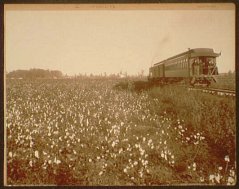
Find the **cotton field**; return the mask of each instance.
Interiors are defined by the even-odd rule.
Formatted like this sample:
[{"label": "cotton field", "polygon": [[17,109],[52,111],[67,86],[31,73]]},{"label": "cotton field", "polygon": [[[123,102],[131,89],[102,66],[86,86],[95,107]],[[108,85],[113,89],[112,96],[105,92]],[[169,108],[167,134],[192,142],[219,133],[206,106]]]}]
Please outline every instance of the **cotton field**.
[{"label": "cotton field", "polygon": [[[113,86],[119,81],[115,80],[100,80],[86,79],[82,80],[72,79],[63,79],[59,80],[7,80],[6,91],[6,122],[7,148],[6,152],[7,164],[7,184],[12,185],[156,185],[205,184],[225,184],[232,185],[236,183],[235,160],[234,153],[227,149],[222,157],[213,156],[210,148],[208,132],[199,127],[191,126],[185,118],[174,114],[170,110],[175,106],[168,103],[162,103],[166,99],[155,98],[150,91],[138,93],[127,90],[114,90]],[[234,131],[230,131],[233,137],[235,135]]]}]

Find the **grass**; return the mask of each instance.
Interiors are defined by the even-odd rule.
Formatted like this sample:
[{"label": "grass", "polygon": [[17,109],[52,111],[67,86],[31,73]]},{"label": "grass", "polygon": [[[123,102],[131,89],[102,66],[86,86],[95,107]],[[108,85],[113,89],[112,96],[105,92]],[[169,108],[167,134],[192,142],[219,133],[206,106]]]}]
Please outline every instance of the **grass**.
[{"label": "grass", "polygon": [[[215,96],[208,94],[185,90],[185,88],[177,86],[168,86],[147,88],[143,82],[136,86],[143,86],[144,91],[136,87],[129,88],[126,82],[119,84],[119,80],[66,80],[34,80],[30,81],[24,80],[7,80],[7,87],[7,183],[11,185],[24,185],[29,184],[44,185],[159,185],[202,184],[235,184],[236,177],[235,168],[235,133],[236,126],[235,99]],[[123,90],[122,84],[128,90]]]},{"label": "grass", "polygon": [[225,89],[234,90],[236,89],[236,84],[235,79],[236,81],[236,77],[235,73],[230,73],[226,74],[223,74],[216,76],[215,77],[217,81],[216,83],[212,83],[212,85],[210,86],[217,88]]}]

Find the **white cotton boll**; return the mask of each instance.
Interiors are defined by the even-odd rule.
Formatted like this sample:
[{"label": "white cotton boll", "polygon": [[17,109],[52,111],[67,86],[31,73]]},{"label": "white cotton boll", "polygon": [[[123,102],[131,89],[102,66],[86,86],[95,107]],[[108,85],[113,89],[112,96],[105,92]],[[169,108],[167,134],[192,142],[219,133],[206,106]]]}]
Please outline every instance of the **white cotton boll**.
[{"label": "white cotton boll", "polygon": [[204,182],[204,178],[202,177],[200,177],[200,182]]},{"label": "white cotton boll", "polygon": [[37,151],[35,151],[35,157],[38,158],[39,158],[39,152]]},{"label": "white cotton boll", "polygon": [[199,144],[199,141],[193,143],[196,145]]},{"label": "white cotton boll", "polygon": [[9,152],[9,157],[11,157],[12,159],[13,155],[12,152]]},{"label": "white cotton boll", "polygon": [[141,156],[143,156],[145,152],[145,150],[141,150],[140,153]]},{"label": "white cotton boll", "polygon": [[213,182],[214,182],[214,180],[215,176],[213,175],[209,175],[209,180]]},{"label": "white cotton boll", "polygon": [[141,175],[139,175],[141,179],[143,177],[143,173],[141,172],[139,174]]},{"label": "white cotton boll", "polygon": [[30,141],[30,147],[31,149],[33,145],[33,141]]},{"label": "white cotton boll", "polygon": [[229,176],[228,178],[227,185],[230,185],[235,184],[235,179],[233,177]]},{"label": "white cotton boll", "polygon": [[113,141],[112,146],[113,147],[115,147],[116,143],[117,142]]},{"label": "white cotton boll", "polygon": [[196,163],[194,162],[192,166],[193,167],[193,171],[196,171]]},{"label": "white cotton boll", "polygon": [[32,168],[32,161],[30,161],[29,164]]},{"label": "white cotton boll", "polygon": [[161,152],[161,157],[164,158],[164,154],[165,153]]},{"label": "white cotton boll", "polygon": [[123,152],[123,149],[121,148],[120,147],[119,154]]},{"label": "white cotton boll", "polygon": [[166,153],[164,157],[165,159],[167,162],[167,157]]},{"label": "white cotton boll", "polygon": [[215,180],[218,182],[216,183],[220,183],[220,180],[221,178],[219,174],[218,173],[215,177]]},{"label": "white cotton boll", "polygon": [[224,159],[226,162],[230,162],[229,156],[227,154]]},{"label": "white cotton boll", "polygon": [[62,162],[60,160],[56,160],[56,164],[60,164]]},{"label": "white cotton boll", "polygon": [[220,167],[218,167],[218,170],[222,170],[223,169],[220,165]]}]

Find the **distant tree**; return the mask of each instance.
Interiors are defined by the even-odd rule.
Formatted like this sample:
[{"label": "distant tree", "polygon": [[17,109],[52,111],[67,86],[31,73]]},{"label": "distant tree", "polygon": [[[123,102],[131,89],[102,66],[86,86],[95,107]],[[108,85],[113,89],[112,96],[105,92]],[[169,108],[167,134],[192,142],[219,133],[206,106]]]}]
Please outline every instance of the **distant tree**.
[{"label": "distant tree", "polygon": [[144,75],[144,70],[141,70],[141,77],[145,76]]},{"label": "distant tree", "polygon": [[63,76],[62,72],[57,70],[54,70],[50,72],[50,75],[53,77],[59,78]]},{"label": "distant tree", "polygon": [[230,69],[228,72],[228,75],[232,75],[232,71]]},{"label": "distant tree", "polygon": [[124,76],[127,77],[127,72],[126,73],[125,71]]}]

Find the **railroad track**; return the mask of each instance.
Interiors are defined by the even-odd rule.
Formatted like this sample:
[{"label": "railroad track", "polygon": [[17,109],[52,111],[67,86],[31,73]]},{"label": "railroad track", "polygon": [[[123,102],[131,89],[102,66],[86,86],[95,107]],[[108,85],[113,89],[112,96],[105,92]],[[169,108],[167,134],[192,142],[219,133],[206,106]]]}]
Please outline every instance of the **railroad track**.
[{"label": "railroad track", "polygon": [[201,91],[205,93],[208,93],[221,96],[230,96],[235,97],[236,95],[236,94],[235,90],[221,89],[214,88],[210,88],[194,87],[189,87],[188,90],[196,90]]}]

